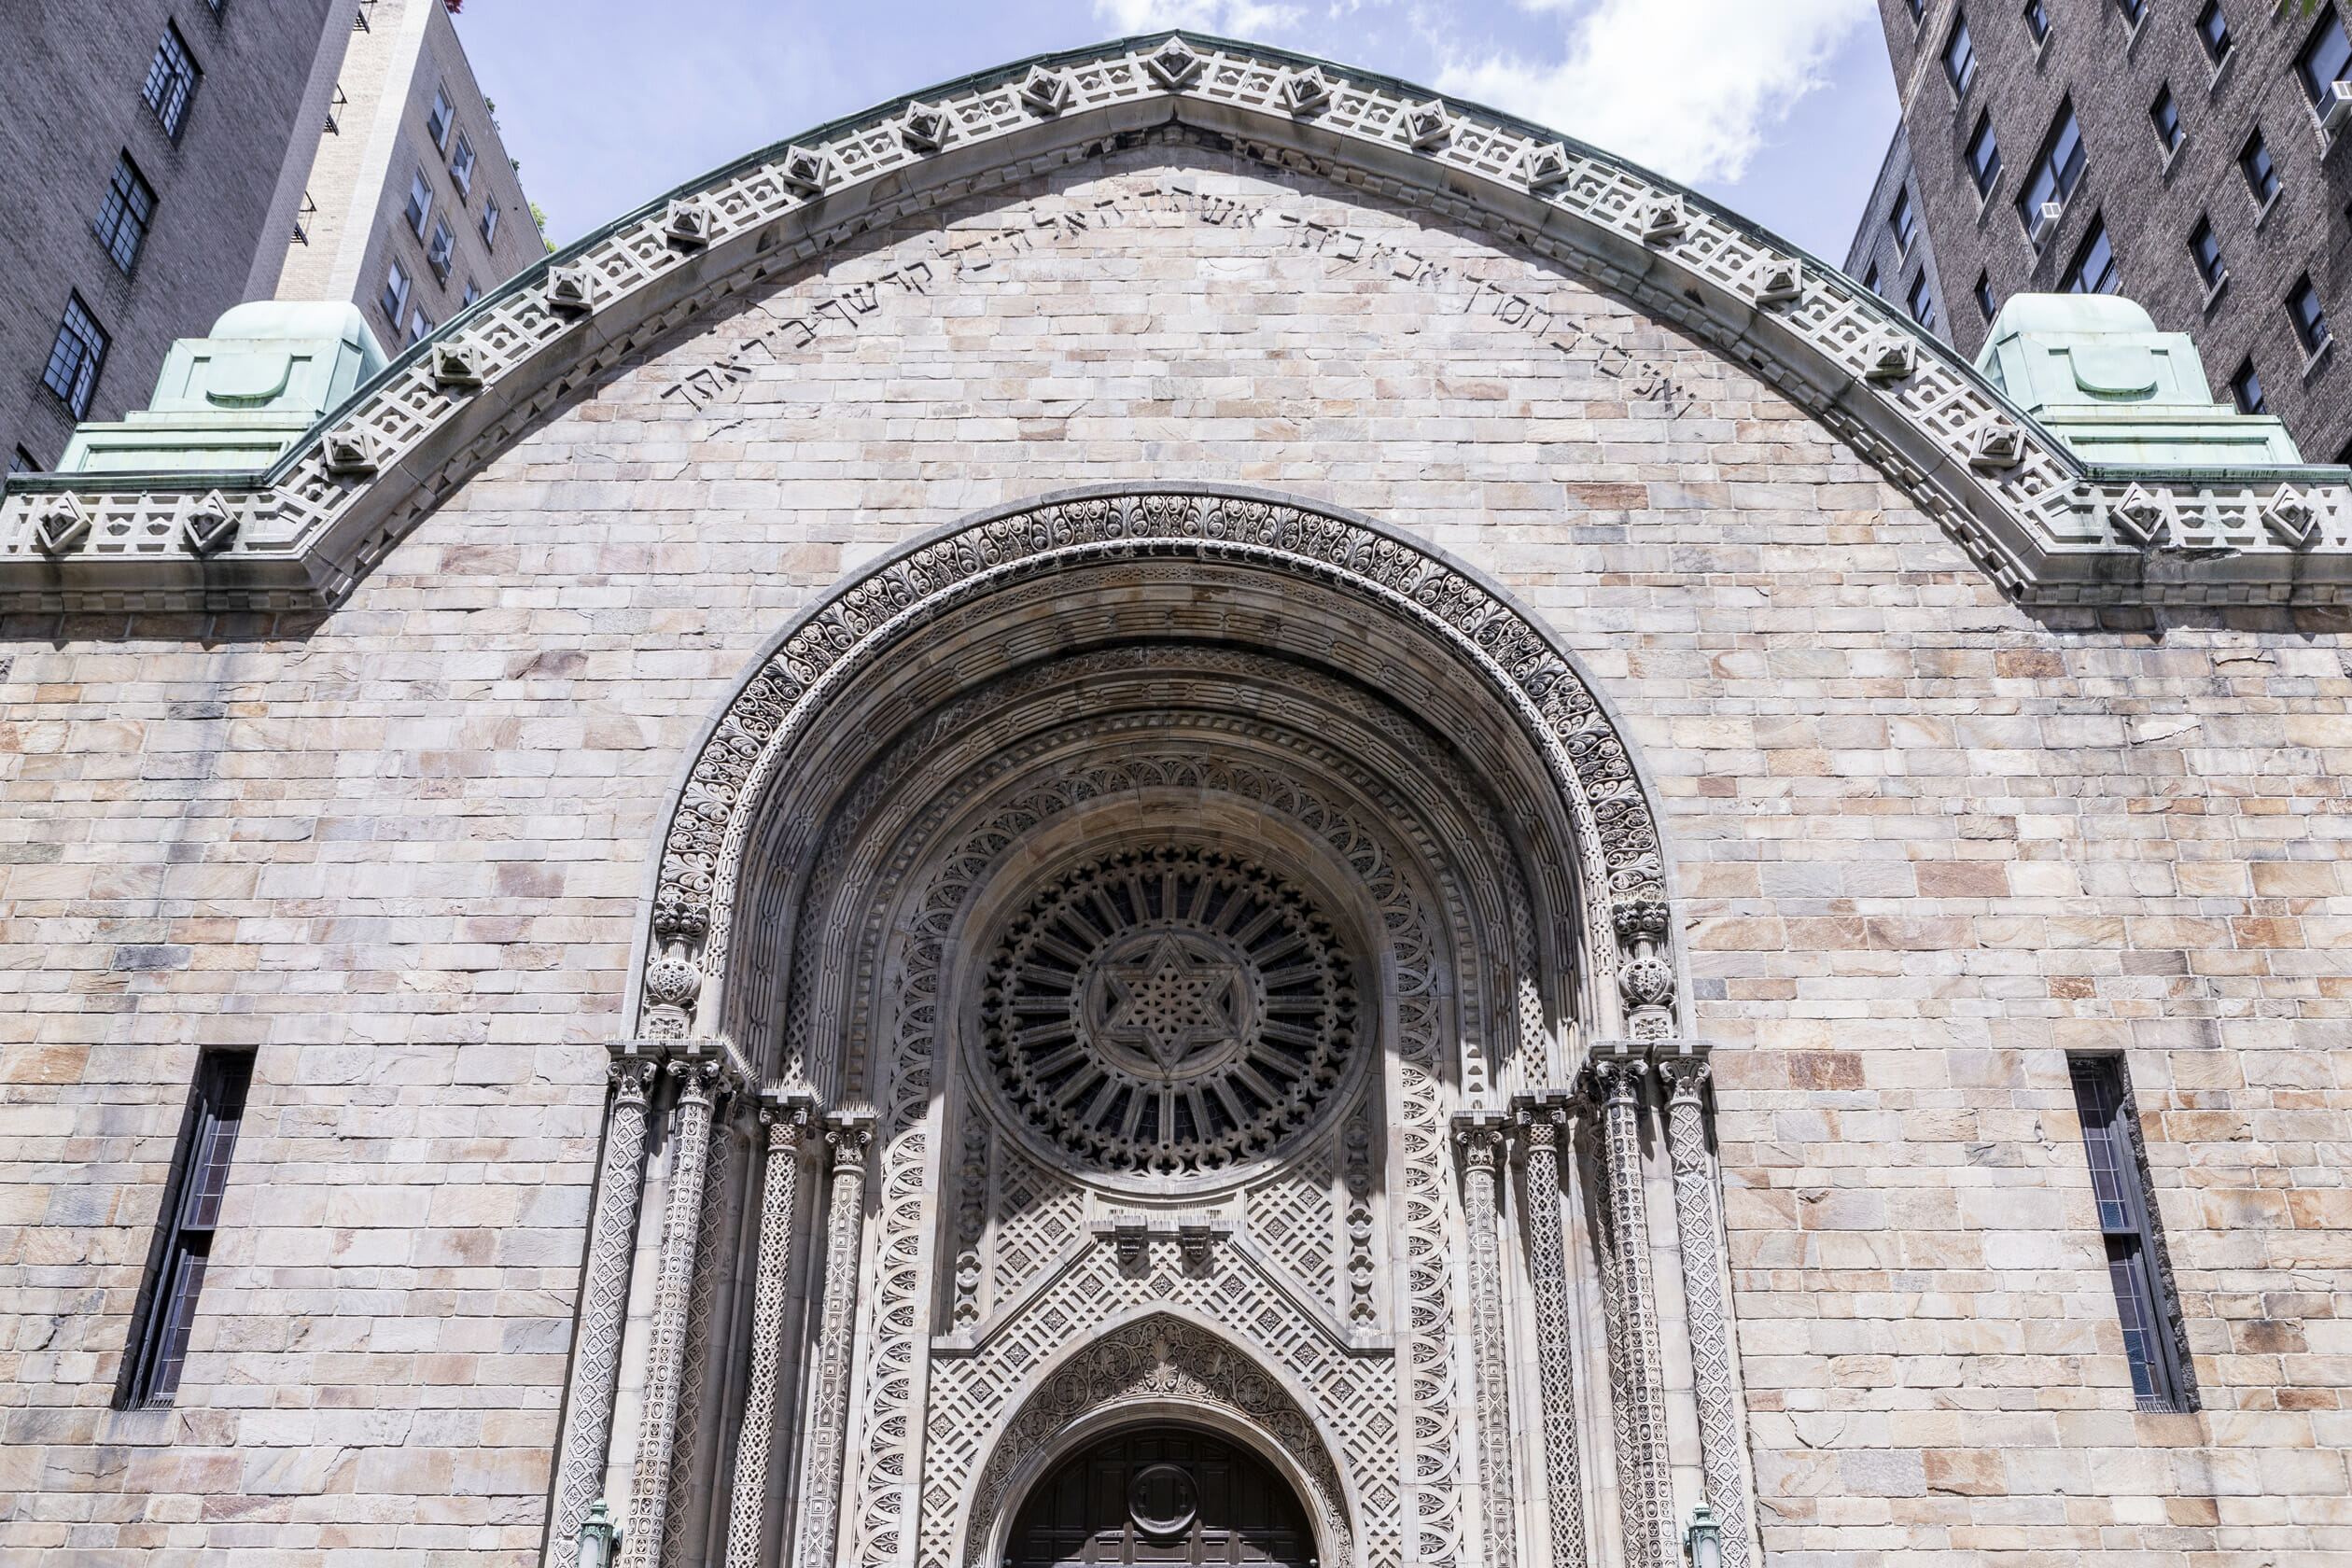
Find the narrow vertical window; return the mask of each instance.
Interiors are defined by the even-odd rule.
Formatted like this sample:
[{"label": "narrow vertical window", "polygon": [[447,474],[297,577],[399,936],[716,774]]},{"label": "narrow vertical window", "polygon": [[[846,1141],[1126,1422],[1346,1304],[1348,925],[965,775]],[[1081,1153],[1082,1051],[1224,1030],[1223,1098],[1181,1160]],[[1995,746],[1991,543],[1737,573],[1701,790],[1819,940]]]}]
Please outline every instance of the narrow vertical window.
[{"label": "narrow vertical window", "polygon": [[2083,143],[2070,101],[2062,105],[2017,201],[2021,217],[2038,245],[2045,208],[2062,207],[2080,179],[2086,161]]},{"label": "narrow vertical window", "polygon": [[2230,386],[2233,399],[2241,413],[2250,415],[2264,414],[2267,411],[2263,389],[2255,368],[2248,357],[2231,378]]},{"label": "narrow vertical window", "polygon": [[500,216],[500,209],[495,196],[485,197],[485,203],[480,223],[480,231],[485,245],[494,246]]},{"label": "narrow vertical window", "polygon": [[2284,302],[2305,353],[2315,355],[2330,342],[2331,333],[2323,308],[2309,275],[2305,273],[2299,278]]},{"label": "narrow vertical window", "polygon": [[385,280],[380,301],[381,307],[396,332],[401,325],[402,314],[412,285],[411,277],[396,257],[387,260]]},{"label": "narrow vertical window", "polygon": [[2258,203],[2266,204],[2278,194],[2280,184],[2263,136],[2258,128],[2240,150],[2239,165],[2249,189]]},{"label": "narrow vertical window", "polygon": [[446,283],[454,263],[455,236],[445,218],[436,219],[427,251],[428,263],[441,282]]},{"label": "narrow vertical window", "polygon": [[126,152],[119,158],[93,229],[118,267],[127,275],[132,270],[151,222],[156,197]]},{"label": "narrow vertical window", "polygon": [[1878,267],[1874,262],[1869,268],[1864,279],[1864,287],[1874,294],[1880,293],[1882,277]]},{"label": "narrow vertical window", "polygon": [[2192,1408],[2185,1365],[2174,1325],[2176,1314],[2163,1253],[2143,1172],[2139,1135],[2120,1057],[2073,1057],[2070,1065],[2094,1197],[2139,1410],[2176,1411]]},{"label": "narrow vertical window", "polygon": [[70,297],[43,374],[44,385],[60,399],[77,421],[86,416],[109,343],[108,335],[101,329],[77,293]]},{"label": "narrow vertical window", "polygon": [[2116,0],[2118,7],[2130,26],[2135,29],[2145,13],[2145,0]]},{"label": "narrow vertical window", "polygon": [[21,445],[15,448],[10,461],[9,473],[38,471],[38,465],[28,451]]},{"label": "narrow vertical window", "polygon": [[215,1053],[203,1058],[167,1188],[156,1251],[134,1318],[122,1403],[129,1407],[169,1406],[176,1392],[226,1190],[229,1171],[250,1085],[254,1058],[248,1054]]},{"label": "narrow vertical window", "polygon": [[168,21],[144,86],[142,95],[170,139],[177,140],[201,74],[175,26]]},{"label": "narrow vertical window", "polygon": [[2043,0],[2023,0],[2023,16],[2031,37],[2037,46],[2047,39],[2050,30],[2050,25]]},{"label": "narrow vertical window", "polygon": [[419,240],[426,238],[427,222],[434,204],[434,195],[426,173],[420,168],[413,174],[411,191],[403,211],[404,219]]},{"label": "narrow vertical window", "polygon": [[1996,315],[1996,306],[1989,278],[1989,273],[1981,272],[1974,287],[1974,297],[1983,319],[1989,324]]},{"label": "narrow vertical window", "polygon": [[1906,188],[1897,192],[1888,220],[1888,226],[1895,239],[1898,253],[1907,253],[1915,240],[1917,227],[1915,214]]},{"label": "narrow vertical window", "polygon": [[1967,20],[1964,14],[1956,19],[1942,57],[1947,75],[1956,93],[1965,94],[1972,82],[1975,69],[1975,57]]},{"label": "narrow vertical window", "polygon": [[2233,46],[2224,14],[2218,0],[2209,0],[2196,19],[2195,28],[2208,56],[2217,66],[2225,59]]},{"label": "narrow vertical window", "polygon": [[2177,103],[2168,85],[2161,89],[2150,108],[2150,119],[2161,145],[2168,155],[2179,147],[2183,134]]},{"label": "narrow vertical window", "polygon": [[413,313],[405,340],[408,344],[414,344],[430,335],[436,324],[420,307]]},{"label": "narrow vertical window", "polygon": [[2332,85],[2352,77],[2352,40],[2348,40],[2339,16],[2331,8],[2317,25],[2297,57],[2297,73],[2307,97],[2324,111]]},{"label": "narrow vertical window", "polygon": [[1989,197],[1998,177],[2002,161],[1989,110],[1981,114],[1975,130],[1967,147],[1967,158],[1973,181],[1981,197]]},{"label": "narrow vertical window", "polygon": [[2111,246],[2104,228],[2103,217],[2094,217],[2090,231],[2079,248],[2061,282],[2060,292],[2111,293],[2118,290],[2119,281]]},{"label": "narrow vertical window", "polygon": [[463,291],[461,308],[470,308],[480,300],[483,291],[477,282],[469,277]]},{"label": "narrow vertical window", "polygon": [[2209,218],[2201,217],[2189,238],[2189,247],[2198,273],[2208,291],[2218,287],[2227,273]]},{"label": "narrow vertical window", "polygon": [[460,131],[455,137],[450,157],[450,170],[452,177],[462,195],[469,194],[471,177],[478,159],[469,138]]},{"label": "narrow vertical window", "polygon": [[1915,24],[1925,20],[1925,0],[1906,0],[1906,4]]},{"label": "narrow vertical window", "polygon": [[436,148],[445,148],[454,120],[454,113],[444,85],[437,88],[428,116],[427,130]]},{"label": "narrow vertical window", "polygon": [[1907,301],[1910,312],[1920,325],[1930,331],[1936,329],[1937,316],[1926,272],[1923,269],[1909,290]]}]

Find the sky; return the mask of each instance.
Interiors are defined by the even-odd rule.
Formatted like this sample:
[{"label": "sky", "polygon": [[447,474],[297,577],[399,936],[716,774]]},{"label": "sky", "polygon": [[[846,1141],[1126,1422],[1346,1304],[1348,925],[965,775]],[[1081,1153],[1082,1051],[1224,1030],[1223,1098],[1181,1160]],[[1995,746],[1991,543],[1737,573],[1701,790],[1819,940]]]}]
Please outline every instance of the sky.
[{"label": "sky", "polygon": [[710,169],[838,117],[1028,55],[1173,26],[1282,47],[1393,77],[1548,125],[1691,185],[1814,254],[1841,261],[1898,115],[1874,0],[866,0],[862,5],[749,0],[467,0],[455,22],[531,198],[546,212],[550,237],[567,243]]}]

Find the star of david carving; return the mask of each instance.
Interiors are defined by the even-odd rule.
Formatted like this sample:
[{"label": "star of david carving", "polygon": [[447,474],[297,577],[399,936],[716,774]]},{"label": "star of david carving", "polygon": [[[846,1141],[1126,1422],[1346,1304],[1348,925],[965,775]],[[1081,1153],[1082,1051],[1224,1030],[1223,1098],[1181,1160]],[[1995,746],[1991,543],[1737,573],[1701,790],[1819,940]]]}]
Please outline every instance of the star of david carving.
[{"label": "star of david carving", "polygon": [[1179,1077],[1197,1057],[1219,1053],[1231,1044],[1241,1027],[1245,977],[1239,966],[1194,952],[1173,934],[1167,934],[1129,961],[1105,967],[1104,975],[1112,1006],[1102,1031],[1122,1043],[1138,1042],[1165,1072]]}]

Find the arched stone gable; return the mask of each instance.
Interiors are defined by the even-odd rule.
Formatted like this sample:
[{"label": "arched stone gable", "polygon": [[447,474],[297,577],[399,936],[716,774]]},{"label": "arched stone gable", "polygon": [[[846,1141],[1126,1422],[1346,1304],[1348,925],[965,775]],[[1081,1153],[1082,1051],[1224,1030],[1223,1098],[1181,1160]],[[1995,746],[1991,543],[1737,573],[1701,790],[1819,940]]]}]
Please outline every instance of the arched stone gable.
[{"label": "arched stone gable", "polygon": [[[78,479],[10,480],[0,513],[0,606],[12,610],[288,610],[333,605],[469,476],[548,414],[700,316],[875,227],[1095,155],[1119,139],[1175,122],[1221,138],[1266,164],[1312,172],[1494,233],[1625,299],[1756,372],[1902,487],[2009,594],[2033,603],[2337,601],[2352,570],[2342,469],[2246,475],[2090,470],[1907,318],[1851,281],[1678,186],[1506,117],[1447,104],[1410,87],[1252,46],[1159,35],[978,76],[764,151],[623,219],[515,279],[415,346],[265,474],[98,486]],[[845,320],[869,301],[828,301]],[[724,359],[710,368],[714,386],[736,372]]]}]

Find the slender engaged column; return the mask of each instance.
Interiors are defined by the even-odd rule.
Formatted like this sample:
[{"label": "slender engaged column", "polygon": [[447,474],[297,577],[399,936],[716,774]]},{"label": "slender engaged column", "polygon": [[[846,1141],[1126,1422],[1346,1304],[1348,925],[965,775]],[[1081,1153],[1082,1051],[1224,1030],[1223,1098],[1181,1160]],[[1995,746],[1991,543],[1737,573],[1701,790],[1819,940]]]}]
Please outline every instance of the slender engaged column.
[{"label": "slender engaged column", "polygon": [[1666,1440],[1660,1333],[1650,1253],[1640,1131],[1642,1085],[1649,1067],[1638,1057],[1612,1055],[1597,1049],[1591,1066],[1602,1123],[1610,1240],[1617,1283],[1618,1314],[1612,1351],[1613,1399],[1619,1449],[1619,1492],[1629,1563],[1638,1568],[1677,1568],[1680,1560]]},{"label": "slender engaged column", "polygon": [[1548,1497],[1551,1561],[1555,1568],[1585,1568],[1588,1561],[1577,1433],[1575,1378],[1569,1309],[1566,1255],[1561,1221],[1562,1184],[1558,1145],[1569,1114],[1561,1104],[1540,1102],[1520,1106],[1516,1116],[1525,1147],[1528,1248],[1536,1319],[1538,1372]]},{"label": "slender engaged column", "polygon": [[1488,1563],[1493,1568],[1507,1568],[1515,1561],[1516,1534],[1505,1347],[1497,1233],[1496,1169],[1505,1136],[1499,1117],[1484,1115],[1459,1118],[1455,1135],[1463,1152],[1465,1220],[1469,1234],[1474,1336]]},{"label": "slender engaged column", "polygon": [[1709,1503],[1722,1528],[1723,1568],[1747,1568],[1749,1554],[1746,1511],[1718,1251],[1719,1225],[1714,1197],[1715,1179],[1708,1155],[1702,1091],[1712,1073],[1705,1055],[1668,1055],[1661,1046],[1657,1066],[1667,1092],[1668,1143],[1674,1172],[1677,1225],[1688,1309],[1705,1485]]},{"label": "slender engaged column", "polygon": [[858,1254],[861,1243],[865,1156],[873,1133],[870,1120],[853,1119],[830,1124],[824,1136],[833,1154],[821,1326],[806,1475],[800,1568],[824,1568],[835,1556],[847,1412],[847,1389],[855,1319]]},{"label": "slender engaged column", "polygon": [[721,1064],[716,1060],[671,1060],[667,1070],[680,1081],[673,1133],[676,1141],[659,1253],[645,1400],[623,1550],[623,1568],[654,1568],[660,1560],[669,1499],[669,1477],[679,1387],[685,1356],[686,1319],[697,1250],[715,1099],[721,1088]]},{"label": "slender engaged column", "polygon": [[760,1119],[766,1131],[766,1160],[761,1213],[749,1363],[730,1507],[725,1568],[758,1568],[763,1528],[785,1307],[797,1199],[797,1181],[804,1137],[813,1113],[805,1101],[762,1109]]},{"label": "slender engaged column", "polygon": [[568,1568],[576,1556],[580,1525],[598,1494],[608,1456],[620,1349],[625,1317],[629,1265],[642,1188],[642,1170],[649,1085],[657,1068],[651,1060],[628,1059],[613,1063],[609,1071],[613,1085],[582,1291],[571,1400],[562,1441],[545,1562],[548,1568]]}]

